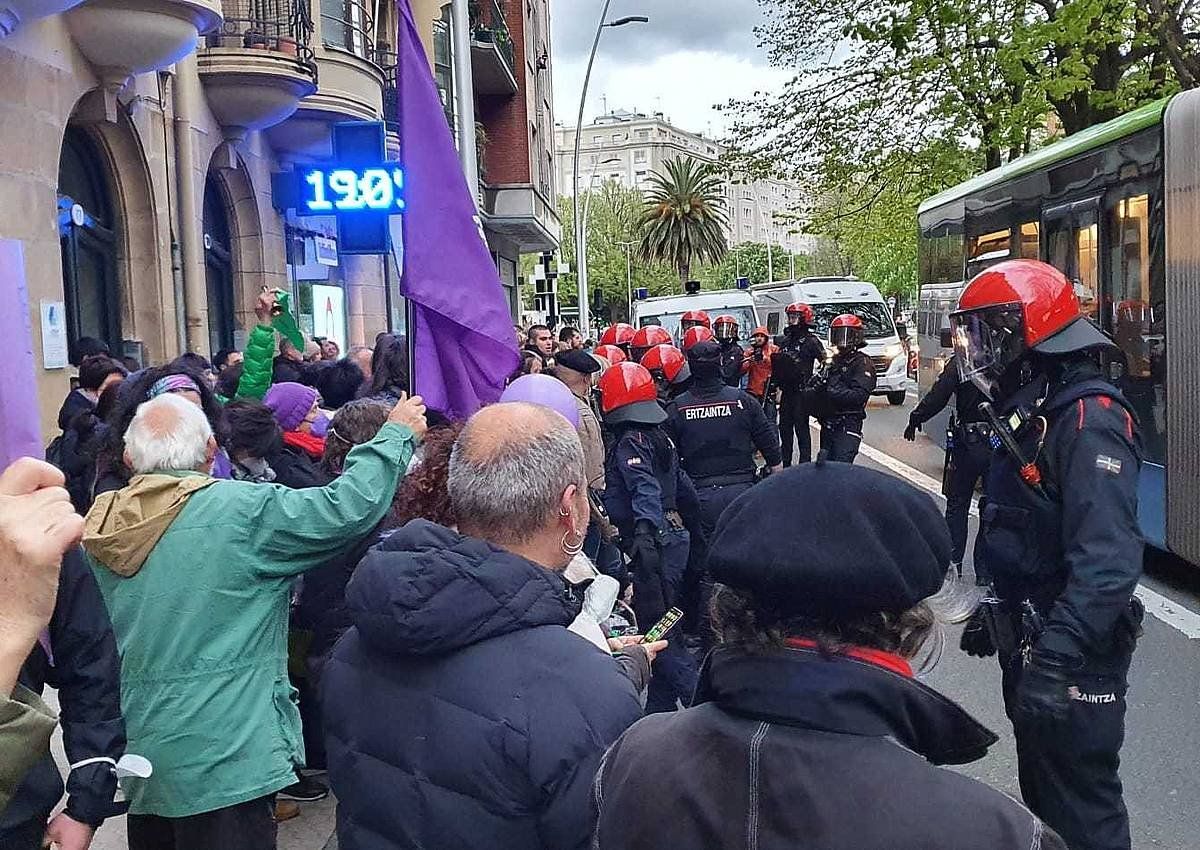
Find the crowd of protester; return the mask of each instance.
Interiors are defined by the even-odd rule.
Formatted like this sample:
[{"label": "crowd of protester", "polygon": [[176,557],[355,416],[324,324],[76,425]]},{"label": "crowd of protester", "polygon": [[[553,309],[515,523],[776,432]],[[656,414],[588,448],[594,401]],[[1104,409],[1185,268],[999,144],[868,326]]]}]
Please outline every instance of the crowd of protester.
[{"label": "crowd of protester", "polygon": [[[296,342],[274,331],[268,292],[243,350],[187,355],[157,368],[123,363],[89,340],[46,463],[23,459],[0,476],[0,587],[0,714],[0,848],[40,848],[44,837],[69,850],[85,850],[102,821],[126,811],[130,850],[274,849],[277,823],[333,787],[342,850],[780,845],[800,835],[813,846],[957,848],[971,818],[981,847],[1060,847],[1056,837],[1018,804],[981,784],[931,766],[978,759],[996,739],[950,701],[912,679],[941,628],[940,592],[951,554],[946,527],[929,499],[899,480],[842,464],[804,464],[748,489],[714,522],[703,521],[695,492],[669,438],[666,408],[689,379],[682,353],[669,374],[601,355],[573,328],[517,328],[521,365],[501,401],[455,423],[411,394],[407,341],[389,333],[344,354],[333,340]],[[69,773],[64,783],[45,749],[54,720],[37,695],[46,684],[58,688]],[[686,623],[663,640],[643,643],[641,633],[677,604]],[[119,803],[115,768],[125,752],[148,758],[153,774],[124,779]],[[649,390],[615,402],[604,376],[638,379],[645,370]],[[890,799],[903,818],[864,819],[859,800]],[[820,558],[795,558],[807,539],[838,526]],[[673,459],[668,476],[644,468],[666,450]]]}]

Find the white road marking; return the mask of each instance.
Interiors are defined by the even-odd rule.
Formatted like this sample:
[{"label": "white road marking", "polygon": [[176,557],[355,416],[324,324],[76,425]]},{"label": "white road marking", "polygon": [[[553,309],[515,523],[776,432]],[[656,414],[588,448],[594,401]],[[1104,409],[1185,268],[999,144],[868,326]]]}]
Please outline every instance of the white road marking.
[{"label": "white road marking", "polygon": [[1142,601],[1148,613],[1192,639],[1200,639],[1200,615],[1139,583],[1134,594]]},{"label": "white road marking", "polygon": [[[1135,590],[1135,595],[1143,602],[1147,613],[1191,639],[1200,639],[1200,615],[1185,606],[1158,593],[1140,583]],[[874,462],[884,467],[918,487],[945,501],[941,491],[941,482],[865,443],[860,443],[860,452]],[[973,499],[970,514],[978,519],[977,501]]]}]

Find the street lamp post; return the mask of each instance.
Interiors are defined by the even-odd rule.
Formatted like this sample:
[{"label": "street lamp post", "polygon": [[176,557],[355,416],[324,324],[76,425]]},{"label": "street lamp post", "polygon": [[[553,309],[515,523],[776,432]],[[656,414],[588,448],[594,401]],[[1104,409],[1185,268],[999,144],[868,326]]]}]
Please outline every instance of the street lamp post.
[{"label": "street lamp post", "polygon": [[605,0],[590,53],[581,94],[575,133],[572,174],[573,178],[573,214],[575,229],[576,263],[580,321],[580,332],[587,339],[590,335],[590,316],[588,310],[588,286],[587,275],[586,230],[579,214],[579,158],[583,117],[590,78],[601,35],[604,28],[621,26],[631,23],[647,23],[650,19],[645,16],[626,16],[610,22],[606,20],[611,0]]},{"label": "street lamp post", "polygon": [[632,316],[632,249],[636,242],[631,241],[629,242],[618,242],[617,244],[625,248],[627,260],[627,320],[631,320]]}]

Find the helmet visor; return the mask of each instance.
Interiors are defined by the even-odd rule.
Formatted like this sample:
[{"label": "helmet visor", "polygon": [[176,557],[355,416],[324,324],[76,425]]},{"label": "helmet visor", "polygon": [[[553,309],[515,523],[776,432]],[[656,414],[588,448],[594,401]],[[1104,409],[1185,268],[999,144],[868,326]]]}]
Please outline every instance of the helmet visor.
[{"label": "helmet visor", "polygon": [[681,321],[680,326],[682,331],[685,331],[693,327],[705,327],[704,322],[700,320],[692,318],[686,318]]},{"label": "helmet visor", "polygon": [[728,322],[721,322],[716,325],[714,330],[715,336],[718,340],[727,341],[738,339],[738,327],[736,323]]},{"label": "helmet visor", "polygon": [[850,326],[837,326],[830,329],[830,342],[834,347],[841,348],[857,348],[861,339],[861,329]]},{"label": "helmet visor", "polygon": [[1020,304],[1006,304],[970,311],[953,313],[950,317],[954,344],[961,380],[971,381],[990,399],[994,400],[997,396],[1000,378],[1011,364],[1019,360],[1025,350],[1023,312]]}]

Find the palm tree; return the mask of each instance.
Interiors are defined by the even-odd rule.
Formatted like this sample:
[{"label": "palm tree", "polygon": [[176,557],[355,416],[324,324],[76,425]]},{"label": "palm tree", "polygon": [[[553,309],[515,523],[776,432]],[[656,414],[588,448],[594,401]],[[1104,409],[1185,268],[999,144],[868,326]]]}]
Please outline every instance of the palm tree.
[{"label": "palm tree", "polygon": [[727,250],[725,234],[727,219],[721,177],[713,165],[688,158],[677,158],[665,163],[665,173],[655,172],[650,177],[651,184],[639,222],[643,231],[638,254],[645,261],[663,261],[679,271],[681,282],[688,281],[692,264],[698,261],[719,262]]}]

